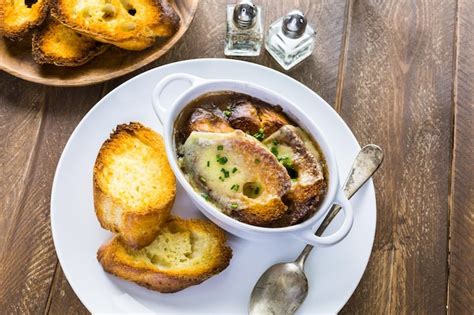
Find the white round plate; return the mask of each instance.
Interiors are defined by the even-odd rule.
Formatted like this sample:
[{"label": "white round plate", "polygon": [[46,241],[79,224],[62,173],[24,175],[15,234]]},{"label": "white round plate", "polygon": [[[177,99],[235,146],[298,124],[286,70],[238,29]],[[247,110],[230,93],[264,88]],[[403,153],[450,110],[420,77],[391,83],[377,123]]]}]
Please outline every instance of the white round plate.
[{"label": "white round plate", "polygon": [[[160,132],[162,128],[151,107],[151,93],[154,86],[163,77],[172,73],[183,72],[211,79],[234,79],[246,81],[274,90],[301,107],[308,115],[312,117],[325,134],[336,155],[341,177],[345,177],[360,146],[346,124],[330,106],[314,92],[291,78],[276,71],[254,64],[240,61],[220,59],[197,59],[171,64],[148,71],[126,82],[105,96],[82,120],[71,135],[58,164],[52,188],[51,205],[51,220],[54,243],[61,266],[72,288],[90,312],[99,313],[149,312],[167,314],[247,314],[249,296],[257,279],[271,264],[294,260],[304,244],[294,239],[276,243],[256,243],[229,236],[229,243],[233,250],[233,257],[229,267],[220,274],[198,285],[173,294],[160,294],[105,273],[96,259],[97,248],[113,235],[100,227],[94,212],[92,188],[92,169],[100,146],[117,124],[137,121]],[[336,313],[342,308],[356,288],[366,267],[371,251],[374,238],[376,221],[376,203],[373,183],[369,181],[351,200],[355,213],[353,228],[344,240],[332,247],[316,248],[307,261],[306,268],[310,289],[307,299],[298,311],[299,314]],[[173,213],[187,217],[203,217],[185,194],[182,188],[178,186],[177,197],[173,209]],[[340,216],[330,227],[328,233],[334,231],[342,220]]]}]

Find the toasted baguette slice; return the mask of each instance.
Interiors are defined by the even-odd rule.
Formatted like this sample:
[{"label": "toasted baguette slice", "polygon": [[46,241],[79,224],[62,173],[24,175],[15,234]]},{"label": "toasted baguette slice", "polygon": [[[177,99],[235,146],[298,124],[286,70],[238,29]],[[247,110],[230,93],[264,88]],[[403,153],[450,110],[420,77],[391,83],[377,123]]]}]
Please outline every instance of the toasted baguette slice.
[{"label": "toasted baguette slice", "polygon": [[175,178],[167,160],[163,140],[160,135],[138,123],[118,125],[107,141],[102,145],[95,163],[93,177],[94,203],[97,216],[103,228],[119,233],[124,243],[130,247],[138,249],[149,245],[156,237],[162,224],[167,221],[176,193],[176,187]]},{"label": "toasted baguette slice", "polygon": [[53,0],[52,15],[63,23],[82,33],[86,34],[101,42],[110,43],[124,49],[135,50],[141,50],[151,46],[154,42],[156,37],[167,37],[173,35],[177,30],[179,26],[179,17],[170,5],[164,0],[139,0],[135,1],[125,0]]},{"label": "toasted baguette slice", "polygon": [[182,163],[188,180],[196,190],[206,194],[210,201],[218,207],[222,212],[243,222],[260,226],[268,226],[281,217],[287,212],[288,208],[282,201],[282,197],[287,193],[291,186],[291,180],[286,170],[269,150],[253,137],[246,134],[239,129],[232,132],[222,133],[203,132],[193,131],[182,147],[183,156]]},{"label": "toasted baguette slice", "polygon": [[196,219],[186,220],[173,217],[164,225],[156,239],[148,246],[140,250],[135,250],[128,248],[119,237],[115,237],[99,249],[97,256],[105,271],[124,279],[132,281],[147,288],[165,293],[175,292],[200,283],[224,270],[229,264],[232,254],[231,248],[227,246],[225,234],[216,226],[210,222]]},{"label": "toasted baguette slice", "polygon": [[26,33],[33,28],[41,24],[44,20],[46,18],[49,6],[49,0],[4,0],[0,2],[0,17],[2,21],[0,23],[0,34],[11,39],[19,39]]},{"label": "toasted baguette slice", "polygon": [[318,152],[309,136],[300,128],[289,125],[285,125],[264,140],[263,144],[267,146],[269,150],[275,147],[279,160],[289,173],[291,172],[293,178],[290,189],[284,197],[289,208],[285,215],[271,225],[274,226],[287,226],[299,223],[314,215],[327,190],[327,186],[324,173],[324,160]]},{"label": "toasted baguette slice", "polygon": [[104,52],[108,47],[108,45],[98,42],[88,36],[80,34],[55,20],[51,17],[42,27],[33,33],[32,48],[33,58],[37,63],[44,64],[53,64],[59,66],[78,66],[86,63],[98,55]]}]

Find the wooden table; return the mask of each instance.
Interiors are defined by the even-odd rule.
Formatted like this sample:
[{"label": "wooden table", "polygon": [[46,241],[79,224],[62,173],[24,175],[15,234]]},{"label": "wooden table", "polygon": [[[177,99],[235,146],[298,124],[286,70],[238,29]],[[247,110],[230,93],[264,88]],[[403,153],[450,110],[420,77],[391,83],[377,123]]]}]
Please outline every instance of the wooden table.
[{"label": "wooden table", "polygon": [[[375,143],[384,148],[386,155],[384,165],[375,177],[378,209],[377,232],[370,263],[361,282],[342,313],[381,314],[435,314],[447,312],[454,314],[474,314],[474,141],[474,0],[449,1],[439,0],[282,1],[260,0],[265,10],[266,24],[295,7],[303,9],[318,31],[318,43],[314,56],[288,74],[318,93],[338,111],[352,129],[361,144]],[[136,74],[103,84],[80,88],[55,88],[29,83],[1,72],[0,77],[0,135],[1,139],[0,222],[0,313],[87,313],[67,282],[56,257],[50,230],[49,205],[52,180],[60,154],[69,136],[82,117],[99,99],[122,82]],[[149,68],[180,60],[203,57],[223,57],[225,1],[201,1],[191,29],[174,49]],[[264,54],[250,61],[279,69],[268,54]]]}]

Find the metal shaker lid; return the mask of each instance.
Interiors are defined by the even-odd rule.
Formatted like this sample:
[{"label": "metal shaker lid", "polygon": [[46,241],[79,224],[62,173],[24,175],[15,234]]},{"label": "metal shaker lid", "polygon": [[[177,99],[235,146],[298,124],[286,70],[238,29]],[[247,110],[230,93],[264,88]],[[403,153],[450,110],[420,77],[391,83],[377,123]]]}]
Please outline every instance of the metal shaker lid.
[{"label": "metal shaker lid", "polygon": [[236,25],[243,29],[250,28],[255,24],[257,15],[257,7],[251,1],[247,0],[243,0],[238,3],[234,8],[233,15],[233,20]]},{"label": "metal shaker lid", "polygon": [[301,37],[304,33],[307,25],[307,21],[304,15],[301,11],[297,10],[293,10],[287,14],[287,16],[283,19],[282,26],[282,30],[285,36],[292,38],[297,38]]}]

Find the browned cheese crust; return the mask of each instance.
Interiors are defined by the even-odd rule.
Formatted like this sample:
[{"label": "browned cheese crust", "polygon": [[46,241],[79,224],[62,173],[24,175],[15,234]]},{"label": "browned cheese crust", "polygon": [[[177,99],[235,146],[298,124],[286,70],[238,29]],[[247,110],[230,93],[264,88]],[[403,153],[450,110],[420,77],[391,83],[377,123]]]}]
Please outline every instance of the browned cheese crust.
[{"label": "browned cheese crust", "polygon": [[268,106],[261,104],[256,104],[257,101],[250,99],[241,99],[231,106],[231,116],[229,117],[229,121],[232,127],[243,131],[249,134],[254,135],[258,132],[262,133],[262,137],[265,138],[275,132],[283,126],[289,124],[289,123],[279,107],[268,108]]},{"label": "browned cheese crust", "polygon": [[198,108],[191,114],[186,134],[187,138],[193,131],[214,132],[230,132],[234,130],[227,122],[226,120],[219,116],[207,110],[200,108]]},{"label": "browned cheese crust", "polygon": [[252,135],[258,132],[261,127],[261,123],[258,115],[257,108],[248,100],[244,99],[236,102],[231,108],[231,115],[229,118],[230,125],[234,128],[239,129]]},{"label": "browned cheese crust", "polygon": [[266,139],[264,143],[271,143],[275,140],[281,145],[285,145],[291,148],[294,152],[292,159],[292,164],[298,175],[298,180],[292,182],[291,188],[284,197],[285,203],[289,206],[289,210],[278,220],[273,223],[274,227],[283,226],[287,226],[299,223],[307,219],[313,215],[318,208],[318,206],[325,194],[327,187],[321,163],[306,147],[304,142],[298,134],[297,128],[290,125],[286,125]]},{"label": "browned cheese crust", "polygon": [[[234,130],[233,132],[223,133],[193,132],[187,140],[183,147],[184,156],[183,161],[185,172],[191,178],[191,184],[201,191],[206,192],[215,203],[222,211],[239,220],[246,223],[259,226],[268,226],[284,215],[288,208],[281,199],[291,187],[291,180],[286,170],[277,160],[259,141],[239,130]],[[211,161],[206,156],[215,157],[217,153],[223,155],[229,160],[225,164],[231,172],[232,167],[236,167],[236,175],[229,173],[228,179],[217,178],[224,167],[217,162]],[[246,183],[258,183],[261,194],[255,198],[245,195],[244,188]],[[232,183],[238,183],[240,187],[236,192],[230,189]],[[222,145],[222,151],[213,152],[220,145]],[[240,177],[239,182],[235,182],[235,176]],[[205,166],[209,160],[211,167]]]}]

